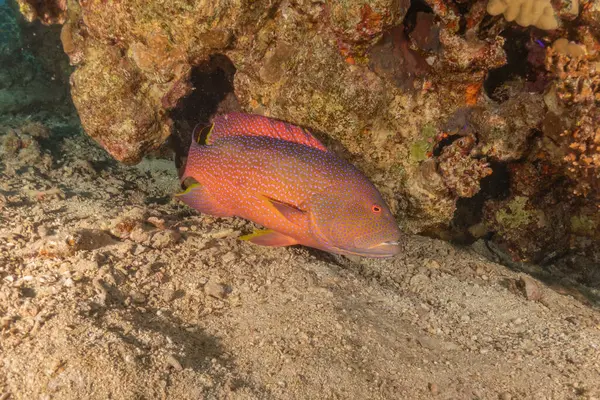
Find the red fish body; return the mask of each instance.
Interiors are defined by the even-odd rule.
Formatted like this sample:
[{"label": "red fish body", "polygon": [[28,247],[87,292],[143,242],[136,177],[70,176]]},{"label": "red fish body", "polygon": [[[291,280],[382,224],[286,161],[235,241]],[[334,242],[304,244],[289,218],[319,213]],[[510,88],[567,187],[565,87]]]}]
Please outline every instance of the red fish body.
[{"label": "red fish body", "polygon": [[201,212],[222,217],[235,216],[242,217],[268,228],[243,238],[257,244],[275,246],[300,244],[340,254],[352,254],[376,257],[390,257],[397,253],[400,233],[393,217],[378,191],[360,171],[328,150],[308,132],[299,127],[261,116],[235,113],[217,116],[203,144],[201,135],[193,138],[182,180],[192,177],[197,182],[178,196],[182,201]]}]

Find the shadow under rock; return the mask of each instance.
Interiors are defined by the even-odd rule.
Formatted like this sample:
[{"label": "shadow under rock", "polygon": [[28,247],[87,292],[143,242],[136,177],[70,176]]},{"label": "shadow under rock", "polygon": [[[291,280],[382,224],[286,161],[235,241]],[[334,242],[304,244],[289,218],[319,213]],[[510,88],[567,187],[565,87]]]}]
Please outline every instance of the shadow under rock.
[{"label": "shadow under rock", "polygon": [[550,289],[560,294],[569,295],[573,297],[584,304],[600,309],[600,272],[595,270],[597,282],[588,282],[582,283],[577,281],[573,274],[568,273],[565,267],[560,265],[563,261],[564,257],[555,259],[551,265],[540,265],[513,261],[511,257],[493,242],[481,240],[472,245],[470,248],[477,253],[493,262],[500,264],[514,271],[526,273],[542,282]]},{"label": "shadow under rock", "polygon": [[232,62],[223,54],[214,54],[207,61],[200,63],[193,68],[191,75],[191,83],[194,89],[189,95],[179,100],[176,108],[171,111],[170,116],[173,121],[173,128],[170,140],[175,153],[175,166],[182,174],[194,128],[199,124],[208,125],[211,119],[226,102],[227,96],[233,96],[233,80],[236,69]]}]

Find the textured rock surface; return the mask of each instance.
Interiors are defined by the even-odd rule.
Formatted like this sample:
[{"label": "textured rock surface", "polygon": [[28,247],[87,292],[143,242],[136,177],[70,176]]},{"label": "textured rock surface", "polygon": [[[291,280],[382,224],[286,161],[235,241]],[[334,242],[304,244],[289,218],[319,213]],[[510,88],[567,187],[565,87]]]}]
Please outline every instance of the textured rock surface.
[{"label": "textured rock surface", "polygon": [[[597,238],[597,225],[588,230],[573,229],[569,215],[588,215],[598,204],[597,134],[593,129],[598,117],[598,10],[594,2],[553,1],[552,6],[561,26],[549,32],[523,28],[486,14],[487,0],[473,2],[385,0],[233,2],[137,1],[116,4],[99,1],[20,1],[21,9],[29,19],[39,18],[45,23],[63,23],[61,34],[62,46],[76,70],[71,78],[71,91],[85,131],[121,162],[134,163],[169,140],[182,164],[193,125],[207,121],[212,113],[235,108],[279,118],[308,127],[334,149],[363,169],[379,186],[405,230],[445,237],[490,234],[520,257],[543,261],[552,245],[558,253],[587,252],[592,245],[579,238]],[[585,55],[557,54],[550,44],[562,37],[573,39]],[[565,218],[549,218],[556,210]],[[543,238],[536,246],[529,242]],[[527,213],[528,218],[512,218]]]}]

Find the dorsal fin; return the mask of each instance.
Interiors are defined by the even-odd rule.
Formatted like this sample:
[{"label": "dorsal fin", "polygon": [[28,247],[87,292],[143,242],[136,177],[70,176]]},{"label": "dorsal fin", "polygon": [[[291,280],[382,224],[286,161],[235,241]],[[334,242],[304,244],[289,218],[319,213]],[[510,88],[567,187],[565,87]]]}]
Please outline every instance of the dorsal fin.
[{"label": "dorsal fin", "polygon": [[[302,128],[279,120],[266,117],[260,115],[239,113],[229,113],[215,116],[213,124],[206,133],[204,143],[210,145],[221,138],[235,136],[260,136],[276,138],[316,148],[324,151],[328,151],[326,147],[319,141],[308,131]],[[201,139],[203,134],[207,127],[204,127],[193,137]]]}]

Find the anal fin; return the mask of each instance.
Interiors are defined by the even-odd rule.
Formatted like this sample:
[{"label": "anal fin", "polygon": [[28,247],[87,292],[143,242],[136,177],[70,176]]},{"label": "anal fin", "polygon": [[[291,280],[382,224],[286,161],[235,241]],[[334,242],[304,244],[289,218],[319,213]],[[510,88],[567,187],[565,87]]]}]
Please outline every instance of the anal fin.
[{"label": "anal fin", "polygon": [[256,230],[251,234],[239,237],[241,240],[248,241],[258,245],[267,246],[277,247],[288,246],[298,244],[296,240],[290,237],[269,229],[265,229],[261,230]]},{"label": "anal fin", "polygon": [[203,213],[219,217],[228,217],[233,215],[221,206],[207,191],[200,183],[195,183],[191,185],[184,191],[175,195],[180,200],[187,205]]}]

